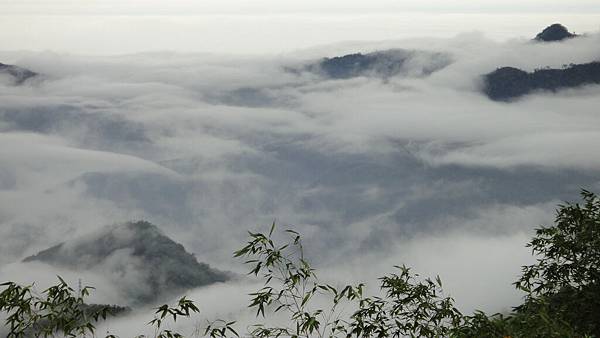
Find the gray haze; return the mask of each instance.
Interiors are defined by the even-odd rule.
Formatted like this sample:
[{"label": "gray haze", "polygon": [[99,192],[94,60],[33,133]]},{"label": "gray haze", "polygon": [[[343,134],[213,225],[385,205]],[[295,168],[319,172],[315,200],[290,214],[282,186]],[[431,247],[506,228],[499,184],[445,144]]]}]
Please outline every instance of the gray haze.
[{"label": "gray haze", "polygon": [[560,22],[576,32],[597,31],[600,27],[600,6],[597,0],[400,0],[310,0],[296,1],[266,0],[85,0],[0,0],[0,50],[23,50],[46,51],[86,54],[120,54],[153,51],[172,51],[260,55],[282,53],[345,41],[376,41],[411,38],[424,36],[449,38],[463,32],[482,32],[492,39],[501,41],[518,37],[533,37],[541,28],[554,22]]},{"label": "gray haze", "polygon": [[[504,65],[526,69],[592,61],[600,59],[600,36],[596,33],[557,44],[534,44],[523,38],[499,42],[479,33],[464,33],[453,37],[334,44],[273,56],[235,56],[172,52],[143,53],[117,56],[86,56],[49,52],[0,52],[1,62],[13,63],[41,74],[19,86],[0,78],[0,278],[49,283],[57,271],[41,264],[35,270],[16,262],[40,250],[113,223],[143,219],[159,225],[163,231],[202,260],[222,270],[244,271],[230,254],[245,241],[246,230],[266,230],[274,218],[283,227],[291,227],[303,233],[310,259],[319,267],[329,267],[320,277],[342,283],[355,280],[369,282],[403,262],[426,275],[440,274],[448,291],[466,311],[478,308],[497,312],[518,302],[520,295],[511,288],[520,266],[531,260],[524,245],[535,226],[552,222],[555,204],[576,198],[580,187],[600,191],[600,158],[596,155],[600,137],[600,87],[591,86],[554,93],[536,93],[513,103],[492,102],[480,93],[481,75]],[[425,51],[426,57],[411,59],[407,70],[391,77],[365,76],[333,80],[315,72],[295,71],[323,57],[396,48]],[[223,299],[212,311],[231,314],[244,306],[243,296],[252,285],[238,281],[202,289],[193,294],[199,302]],[[115,301],[109,279],[85,274],[85,282],[98,286],[98,301]],[[438,61],[431,54],[440,53],[452,61],[428,75],[419,71]],[[82,277],[73,272],[63,272],[72,280]]]}]

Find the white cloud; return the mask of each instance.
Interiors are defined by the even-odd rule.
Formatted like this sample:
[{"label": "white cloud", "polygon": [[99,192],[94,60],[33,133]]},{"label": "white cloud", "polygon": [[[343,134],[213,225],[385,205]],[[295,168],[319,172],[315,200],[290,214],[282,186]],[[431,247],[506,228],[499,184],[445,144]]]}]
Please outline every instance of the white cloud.
[{"label": "white cloud", "polygon": [[[14,61],[43,74],[39,80],[17,87],[0,84],[0,235],[8,244],[0,249],[3,277],[18,276],[15,265],[7,265],[50,245],[106,225],[141,218],[160,224],[166,233],[215,267],[240,271],[240,264],[231,260],[231,252],[243,243],[247,229],[262,230],[275,219],[306,234],[306,244],[318,266],[329,267],[343,257],[353,263],[329,270],[331,276],[351,280],[366,274],[373,276],[388,271],[391,265],[404,262],[427,275],[439,273],[465,309],[482,306],[497,311],[519,300],[509,284],[529,256],[523,246],[532,227],[551,220],[553,206],[560,200],[575,199],[580,187],[598,187],[600,164],[595,155],[600,136],[598,85],[551,94],[539,92],[513,103],[494,103],[479,93],[480,75],[507,64],[528,69],[594,60],[600,52],[597,34],[559,44],[541,45],[522,39],[499,42],[474,32],[448,38],[397,40],[370,43],[350,42],[311,48],[297,53],[247,57],[166,52],[115,56],[82,56],[44,52],[2,52],[0,60]],[[296,74],[285,69],[343,52],[380,50],[388,48],[421,49],[449,54],[454,63],[430,76],[328,80],[313,74]],[[245,291],[246,283],[197,290],[199,299]],[[234,312],[239,300],[232,296],[217,313]],[[429,58],[417,58],[418,68]],[[111,289],[104,279],[97,285]],[[295,47],[294,36],[286,36]]]}]

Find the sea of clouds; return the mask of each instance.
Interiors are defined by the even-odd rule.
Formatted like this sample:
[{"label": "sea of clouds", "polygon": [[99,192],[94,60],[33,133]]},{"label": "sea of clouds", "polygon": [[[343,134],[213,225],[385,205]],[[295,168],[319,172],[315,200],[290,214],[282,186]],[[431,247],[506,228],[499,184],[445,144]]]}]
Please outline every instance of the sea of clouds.
[{"label": "sea of clouds", "polygon": [[[291,228],[303,234],[308,256],[325,280],[340,284],[355,281],[376,282],[376,277],[393,270],[394,265],[407,264],[425,276],[441,275],[446,290],[466,312],[476,309],[503,311],[518,303],[521,296],[511,285],[523,265],[533,260],[525,244],[536,226],[552,223],[557,203],[577,199],[580,188],[600,192],[600,157],[596,156],[600,138],[600,86],[590,86],[553,93],[537,93],[509,103],[491,101],[481,93],[482,75],[504,65],[530,70],[600,60],[600,36],[593,34],[560,43],[536,44],[521,38],[498,43],[474,32],[447,39],[416,39],[370,43],[343,43],[272,56],[241,56],[164,52],[111,56],[86,56],[45,52],[0,52],[0,61],[31,69],[41,75],[19,86],[0,80],[0,279],[51,282],[56,271],[46,266],[17,263],[23,258],[57,243],[84,235],[108,224],[143,219],[154,223],[203,261],[220,269],[243,273],[244,269],[231,253],[244,244],[248,231],[267,231],[274,219],[283,228]],[[442,53],[451,60],[449,65],[429,75],[404,73],[384,79],[370,76],[336,80],[297,70],[322,57],[397,48]],[[210,315],[245,313],[246,295],[256,284],[239,280],[194,291],[191,296],[201,304],[210,303]],[[127,295],[116,295],[107,278],[62,271],[73,282],[79,278],[98,287],[96,301],[117,302]],[[417,57],[408,64],[416,70],[434,59]]]}]

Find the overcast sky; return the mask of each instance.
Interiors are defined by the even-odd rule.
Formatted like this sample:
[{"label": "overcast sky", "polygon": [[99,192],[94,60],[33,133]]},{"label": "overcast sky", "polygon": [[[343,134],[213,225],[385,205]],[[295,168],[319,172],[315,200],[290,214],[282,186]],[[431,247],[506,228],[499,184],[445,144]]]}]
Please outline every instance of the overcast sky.
[{"label": "overcast sky", "polygon": [[501,40],[517,37],[529,37],[551,22],[560,22],[577,32],[597,31],[600,27],[600,6],[597,1],[589,0],[566,1],[511,0],[507,1],[425,0],[326,1],[226,0],[193,1],[189,0],[163,1],[149,0],[93,1],[22,1],[0,0],[0,50],[42,50],[86,54],[121,54],[154,51],[208,52],[214,53],[257,54],[282,53],[304,48],[343,41],[366,41],[400,39],[411,37],[451,37],[462,32],[478,31],[493,39]]},{"label": "overcast sky", "polygon": [[558,13],[571,12],[587,13],[600,11],[598,2],[594,0],[573,0],[569,1],[559,0],[508,0],[504,1],[486,0],[375,0],[371,1],[353,0],[314,0],[292,1],[270,0],[207,0],[203,1],[189,0],[174,0],[170,1],[150,0],[90,0],[86,1],[72,0],[3,0],[2,3],[5,8],[4,14],[102,14],[135,15],[143,14],[154,15],[178,15],[220,13],[254,14],[315,12],[346,13],[424,11],[425,12],[478,12],[483,13],[506,12],[514,13],[523,12],[533,13],[552,12]]}]

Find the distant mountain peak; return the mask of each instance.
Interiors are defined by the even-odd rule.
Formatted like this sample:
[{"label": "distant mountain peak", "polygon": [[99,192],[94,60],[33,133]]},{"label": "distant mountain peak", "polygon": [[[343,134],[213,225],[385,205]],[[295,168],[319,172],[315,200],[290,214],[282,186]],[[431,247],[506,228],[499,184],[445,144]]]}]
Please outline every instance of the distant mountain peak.
[{"label": "distant mountain peak", "polygon": [[563,68],[547,68],[537,69],[532,72],[527,72],[517,68],[511,67],[505,67],[499,68],[492,72],[484,75],[484,86],[483,91],[490,99],[498,101],[509,101],[536,91],[544,91],[555,92],[567,88],[575,88],[586,85],[600,84],[600,62],[589,62],[591,63],[565,65]]},{"label": "distant mountain peak", "polygon": [[122,274],[117,274],[114,281],[117,287],[124,287],[123,291],[134,304],[151,303],[166,297],[194,288],[228,280],[229,274],[211,268],[208,264],[199,262],[193,254],[187,252],[183,246],[169,238],[154,224],[144,221],[137,221],[108,227],[79,239],[61,243],[24,259],[24,262],[40,262],[59,267],[77,271],[91,271],[102,272],[122,271]]},{"label": "distant mountain peak", "polygon": [[329,58],[327,57],[306,65],[305,70],[322,75],[328,78],[335,79],[347,79],[361,76],[387,78],[398,75],[413,77],[421,77],[429,75],[449,65],[452,61],[449,54],[417,50],[393,49],[384,50],[367,53],[353,53]]},{"label": "distant mountain peak", "polygon": [[570,32],[568,30],[566,27],[558,23],[556,23],[547,27],[533,39],[537,41],[550,42],[561,41],[565,39],[576,37],[577,35]]},{"label": "distant mountain peak", "polygon": [[30,78],[37,76],[38,74],[28,69],[13,65],[8,64],[0,63],[0,74],[4,73],[10,75],[14,80],[14,84],[21,84]]}]

